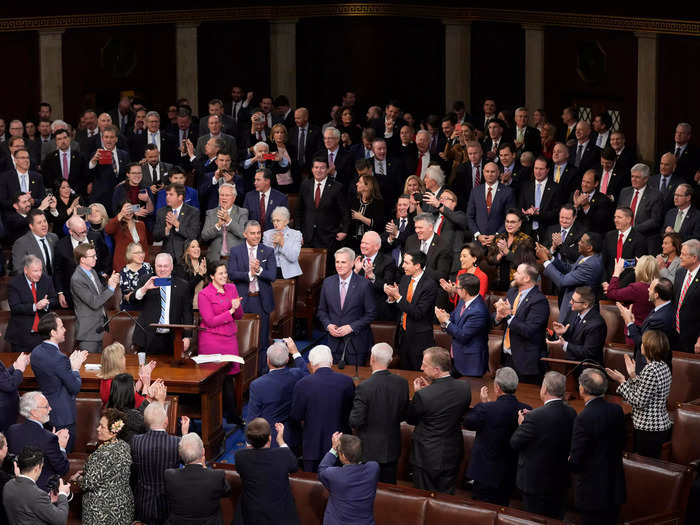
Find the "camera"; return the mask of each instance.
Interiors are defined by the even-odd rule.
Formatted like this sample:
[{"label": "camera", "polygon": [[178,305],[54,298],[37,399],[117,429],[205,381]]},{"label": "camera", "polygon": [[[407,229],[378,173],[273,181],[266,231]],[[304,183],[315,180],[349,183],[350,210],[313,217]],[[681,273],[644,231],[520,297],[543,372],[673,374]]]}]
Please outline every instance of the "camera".
[{"label": "camera", "polygon": [[422,202],[423,196],[423,194],[419,192],[415,192],[412,196],[414,201],[418,202],[418,203]]},{"label": "camera", "polygon": [[58,493],[59,488],[60,484],[60,476],[57,474],[53,474],[49,479],[47,483],[48,491],[50,493],[54,493],[54,494]]}]

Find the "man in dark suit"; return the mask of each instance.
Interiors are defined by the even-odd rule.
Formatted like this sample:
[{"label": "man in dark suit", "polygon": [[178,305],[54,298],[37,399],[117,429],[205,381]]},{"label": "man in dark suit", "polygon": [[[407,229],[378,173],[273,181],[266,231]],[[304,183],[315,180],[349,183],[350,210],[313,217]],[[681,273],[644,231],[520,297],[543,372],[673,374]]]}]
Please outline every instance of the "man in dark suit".
[{"label": "man in dark suit", "polygon": [[160,120],[160,115],[155,111],[149,111],[146,116],[146,129],[142,134],[130,136],[129,147],[130,157],[135,162],[139,162],[144,159],[146,146],[150,144],[154,145],[160,154],[160,158],[167,162],[171,163],[176,160],[176,155],[177,145],[171,141],[164,131],[161,131]]},{"label": "man in dark suit", "polygon": [[241,477],[242,489],[234,523],[282,523],[292,525],[299,525],[299,520],[289,482],[288,475],[299,470],[296,456],[286,444],[284,440],[284,423],[276,422],[274,426],[278,431],[274,440],[276,447],[272,447],[273,437],[271,433],[271,426],[264,418],[258,417],[251,420],[246,427],[246,440],[248,447],[236,451],[235,456],[236,469]]},{"label": "man in dark suit", "polygon": [[91,158],[98,149],[109,149],[107,143],[104,138],[104,133],[109,127],[114,130],[116,138],[115,144],[113,149],[120,149],[128,152],[127,133],[122,133],[118,125],[114,124],[110,114],[102,112],[97,118],[97,128],[99,133],[94,134],[87,141],[86,148],[79,151],[87,158]]},{"label": "man in dark suit", "polygon": [[416,426],[413,434],[410,461],[414,475],[414,484],[416,488],[438,492],[454,493],[459,467],[464,451],[464,447],[461,429],[461,421],[471,402],[470,382],[453,379],[450,374],[451,360],[448,351],[439,347],[431,347],[424,351],[422,366],[423,376],[414,379],[414,395],[409,403],[406,414],[406,422]]},{"label": "man in dark suit", "polygon": [[410,199],[408,195],[402,195],[397,199],[395,216],[386,224],[385,231],[381,234],[382,246],[382,251],[390,253],[392,258],[398,269],[401,263],[406,241],[415,231],[413,219],[416,214],[409,214]]},{"label": "man in dark suit", "polygon": [[256,190],[246,193],[243,207],[248,210],[248,218],[259,222],[263,230],[266,231],[273,228],[271,215],[276,207],[289,207],[287,196],[281,192],[271,187],[273,172],[267,168],[256,169],[253,182]]},{"label": "man in dark suit", "polygon": [[[210,99],[208,106],[208,115],[201,117],[199,121],[199,131],[200,135],[204,135],[210,127],[208,126],[214,118],[217,117],[221,123],[223,131],[228,135],[235,137],[237,137],[239,126],[237,126],[236,121],[228,114],[224,113],[224,105],[221,99]],[[240,122],[240,117],[243,115],[239,115],[239,125],[244,125],[248,123]]]},{"label": "man in dark suit", "polygon": [[[526,168],[522,166],[519,160],[516,156],[515,146],[509,142],[502,142],[499,147],[497,161],[501,170],[500,179],[501,184],[510,188],[513,192],[515,199],[519,198],[520,189],[523,184],[531,178],[531,168]],[[468,201],[468,194],[464,194],[461,198]]]},{"label": "man in dark suit", "polygon": [[162,252],[169,253],[175,261],[181,261],[184,250],[184,245],[187,240],[198,238],[200,231],[200,215],[199,210],[184,203],[185,195],[185,187],[178,184],[170,184],[165,188],[167,206],[159,209],[156,215],[156,221],[153,233],[154,240],[163,242]]},{"label": "man in dark suit", "polygon": [[693,194],[693,188],[688,184],[684,183],[677,186],[673,196],[675,206],[667,211],[662,229],[662,234],[673,231],[679,234],[683,241],[693,238],[700,238],[700,211],[691,205]]},{"label": "man in dark suit", "polygon": [[18,193],[30,193],[34,201],[34,205],[38,206],[45,197],[45,189],[41,175],[38,172],[30,170],[29,152],[25,149],[18,149],[14,154],[15,164],[15,168],[4,172],[0,177],[0,199],[2,199],[2,207],[6,210],[10,209],[12,198]]},{"label": "man in dark suit", "polygon": [[102,135],[102,142],[104,149],[97,147],[88,165],[90,180],[87,189],[90,203],[102,203],[109,214],[111,209],[112,194],[117,183],[124,179],[130,159],[126,150],[117,148],[117,129],[110,125],[104,128]]},{"label": "man in dark suit", "polygon": [[[239,157],[239,146],[235,137],[222,130],[223,126],[221,117],[217,115],[209,115],[207,124],[209,132],[205,133],[200,128],[200,135],[196,144],[196,152],[199,157],[205,155],[205,145],[211,138],[224,140],[224,148],[220,150],[230,153],[236,165]],[[241,144],[241,152],[243,146]]]},{"label": "man in dark suit", "polygon": [[[149,354],[156,353],[160,354],[167,353],[172,354],[173,344],[173,334],[167,329],[156,329],[150,326],[154,323],[163,324],[182,324],[191,325],[193,320],[192,299],[189,283],[172,275],[173,267],[173,260],[171,254],[160,252],[155,259],[155,276],[141,280],[134,295],[134,300],[143,303],[143,309],[139,317],[139,323],[144,329],[135,330],[133,337],[133,343]],[[186,330],[183,339],[184,351],[188,350],[192,334]],[[156,278],[169,280],[169,284],[158,285],[154,282]]]},{"label": "man in dark suit", "polygon": [[[633,216],[632,209],[621,206],[615,210],[614,217],[615,230],[609,231],[605,237],[602,255],[606,271],[605,280],[609,281],[613,272],[616,260],[620,258],[628,260],[634,259],[648,253],[647,248],[647,240],[632,226]],[[620,287],[626,286],[635,280],[634,268],[625,268],[620,277]]]},{"label": "man in dark suit", "polygon": [[624,414],[620,405],[606,402],[603,396],[607,390],[607,379],[604,373],[594,368],[586,368],[579,377],[579,392],[585,403],[585,408],[579,413],[574,421],[569,459],[569,465],[574,474],[574,491],[576,508],[582,515],[584,525],[611,525],[617,523],[620,507],[626,497],[626,489],[622,456],[626,438]]},{"label": "man in dark suit", "polygon": [[559,184],[561,195],[566,196],[570,195],[573,191],[579,187],[582,172],[571,162],[569,150],[564,143],[559,142],[554,145],[552,156],[552,178],[555,183]]},{"label": "man in dark suit", "polygon": [[372,347],[370,359],[371,377],[357,386],[352,410],[349,417],[349,424],[362,441],[363,447],[362,461],[376,461],[380,466],[379,481],[396,484],[397,464],[401,451],[401,435],[400,424],[404,417],[408,402],[408,384],[405,378],[389,372],[388,367],[392,360],[393,350],[388,343],[377,343]]},{"label": "man in dark suit", "polygon": [[273,249],[261,243],[262,233],[260,224],[253,220],[248,220],[245,225],[244,232],[245,242],[230,249],[227,269],[229,278],[236,286],[239,295],[242,299],[242,306],[245,313],[257,313],[260,317],[260,344],[258,360],[258,368],[261,375],[266,372],[266,350],[270,337],[269,317],[275,306],[272,283],[276,278],[276,261]]},{"label": "man in dark suit", "polygon": [[29,215],[32,200],[30,194],[18,193],[11,198],[12,205],[11,209],[4,214],[4,224],[6,231],[5,242],[8,246],[12,246],[16,240],[26,234],[29,230],[29,223],[30,219]]},{"label": "man in dark suit", "polygon": [[[164,477],[166,469],[174,469],[179,467],[178,447],[180,439],[167,433],[168,419],[166,410],[161,403],[151,402],[144,411],[144,420],[149,429],[147,433],[135,435],[131,441],[132,469],[135,484],[140,488],[134,495],[135,511],[135,518],[146,523],[161,524],[165,522],[168,514],[167,497]],[[183,416],[183,435],[187,434],[189,429],[189,419]]]},{"label": "man in dark suit", "polygon": [[[406,239],[405,248],[405,253],[423,252],[426,256],[426,262],[422,269],[426,271],[426,276],[438,284],[441,279],[448,279],[452,264],[452,247],[448,245],[446,240],[434,233],[435,219],[432,214],[422,213],[414,217],[414,227],[415,233]],[[445,302],[446,294],[442,294],[439,290],[438,295],[439,304],[443,306]]]},{"label": "man in dark suit", "polygon": [[549,248],[550,252],[555,258],[559,258],[569,264],[574,264],[579,257],[578,242],[584,232],[583,227],[576,221],[577,215],[576,210],[573,205],[567,203],[562,206],[559,211],[559,220],[558,224],[554,224],[547,228],[541,241],[543,245]]},{"label": "man in dark suit", "polygon": [[671,153],[666,153],[661,156],[659,167],[659,174],[655,175],[649,177],[648,185],[658,190],[662,197],[664,215],[670,209],[674,207],[674,193],[679,184],[684,183],[684,179],[680,176],[674,173],[676,166],[676,157]]},{"label": "man in dark suit", "polygon": [[399,345],[399,355],[402,369],[416,370],[420,369],[423,353],[426,348],[434,346],[433,325],[433,310],[438,292],[438,284],[426,273],[426,265],[427,257],[422,251],[406,251],[402,264],[404,275],[399,285],[386,284],[384,289],[389,301],[396,304],[400,313],[400,317],[397,338]]},{"label": "man in dark suit", "polygon": [[495,401],[489,402],[488,386],[481,387],[480,402],[467,412],[463,424],[465,429],[477,431],[466,475],[473,480],[472,497],[476,500],[482,500],[494,504],[507,506],[514,486],[517,466],[517,455],[510,446],[510,440],[518,425],[518,416],[522,411],[531,410],[531,407],[518,401],[515,395],[518,384],[518,376],[511,367],[503,367],[496,371],[494,382]]},{"label": "man in dark suit", "polygon": [[80,114],[80,118],[85,124],[85,129],[78,129],[75,134],[75,139],[79,145],[79,150],[84,156],[90,153],[88,149],[94,135],[99,135],[100,131],[98,127],[97,116],[96,112],[92,109],[88,108]]},{"label": "man in dark suit", "polygon": [[460,269],[459,254],[464,243],[465,235],[469,236],[467,230],[468,220],[465,212],[457,209],[458,203],[457,195],[451,190],[442,187],[440,190],[440,195],[437,199],[434,194],[426,192],[424,195],[424,202],[430,206],[434,207],[437,212],[433,229],[436,234],[451,248],[450,256],[451,260],[450,275],[455,274]]},{"label": "man in dark suit", "polygon": [[491,162],[485,165],[483,171],[484,183],[479,185],[472,190],[467,208],[467,213],[469,229],[473,234],[474,238],[484,246],[490,246],[496,233],[500,233],[505,231],[504,221],[507,210],[514,207],[515,201],[512,190],[498,182],[499,168],[495,163]]},{"label": "man in dark suit", "polygon": [[340,133],[338,129],[333,127],[328,127],[323,132],[323,139],[324,147],[317,151],[314,158],[314,162],[317,157],[323,157],[327,158],[328,166],[328,175],[346,187],[352,181],[354,161],[352,154],[340,146]]},{"label": "man in dark suit", "polygon": [[23,352],[30,353],[42,340],[37,331],[40,319],[52,309],[56,309],[58,305],[58,300],[50,277],[43,273],[43,262],[34,255],[27,255],[24,259],[23,272],[13,277],[8,284],[8,300],[11,316],[4,337],[11,344],[12,352]]},{"label": "man in dark suit", "polygon": [[330,448],[332,434],[338,431],[349,432],[348,417],[352,406],[355,387],[351,377],[331,370],[333,359],[330,348],[324,345],[320,345],[311,349],[308,358],[312,374],[299,380],[294,387],[291,410],[289,414],[290,422],[298,429],[303,421],[303,451],[304,471],[309,472],[316,472],[321,459]]},{"label": "man in dark suit", "polygon": [[[77,194],[84,195],[88,182],[88,172],[87,163],[84,157],[71,149],[70,136],[67,130],[61,128],[55,132],[55,137],[57,149],[47,155],[42,163],[42,171],[45,188],[53,189],[59,180],[68,180],[71,187]],[[72,200],[76,196],[71,196]]]},{"label": "man in dark suit", "polygon": [[386,300],[384,289],[384,284],[392,284],[396,281],[397,267],[390,254],[380,252],[381,239],[378,233],[374,231],[368,231],[363,235],[360,245],[361,254],[357,256],[354,262],[354,272],[368,280],[375,300],[376,312],[375,321],[396,321],[396,311]]},{"label": "man in dark suit", "polygon": [[[0,363],[0,432],[4,433],[10,425],[15,424],[18,415],[19,403],[18,389],[23,380],[26,367],[30,362],[30,355],[26,353],[21,353],[9,368],[5,367],[4,363]],[[0,450],[4,448],[0,442]],[[0,511],[0,518],[3,516]]]},{"label": "man in dark suit", "polygon": [[[402,161],[399,157],[387,156],[387,142],[382,138],[373,140],[372,149],[374,155],[372,160],[373,166],[373,171],[375,178],[379,184],[380,191],[383,199],[386,204],[393,204],[397,199],[407,175]],[[385,212],[388,217],[389,206],[385,206]]]},{"label": "man in dark suit", "polygon": [[600,179],[600,172],[591,169],[585,172],[580,183],[580,189],[577,188],[571,195],[570,201],[577,208],[577,223],[581,225],[586,231],[592,231],[605,235],[613,226],[613,217],[615,206],[613,198],[598,191]]},{"label": "man in dark suit", "polygon": [[510,445],[518,454],[518,464],[516,482],[517,486],[522,492],[526,511],[558,519],[563,518],[566,494],[570,481],[567,460],[571,443],[572,430],[576,411],[564,402],[566,387],[566,376],[552,370],[545,374],[540,393],[543,406],[531,411],[523,411],[518,414],[518,426],[510,440]]},{"label": "man in dark suit", "polygon": [[232,87],[231,94],[231,101],[226,104],[224,108],[223,113],[231,117],[235,126],[236,136],[240,136],[240,130],[249,125],[250,119],[250,111],[252,108],[253,92],[244,93],[241,86],[236,85]]},{"label": "man in dark suit", "polygon": [[514,137],[514,142],[519,155],[527,151],[532,153],[535,157],[541,154],[542,149],[540,133],[537,129],[527,125],[528,123],[528,110],[523,107],[515,109],[514,118],[515,122]]},{"label": "man in dark suit", "polygon": [[349,248],[342,248],[335,252],[335,267],[337,274],[326,278],[322,286],[317,314],[322,326],[329,334],[328,345],[331,349],[335,363],[341,361],[351,364],[365,364],[367,357],[367,353],[373,342],[372,333],[369,326],[376,316],[375,298],[369,280],[356,274],[353,269],[356,254]]},{"label": "man in dark suit", "polygon": [[117,126],[121,133],[125,135],[134,127],[135,114],[132,108],[132,102],[131,98],[127,96],[124,96],[120,98],[117,108],[108,113],[115,126]]},{"label": "man in dark suit", "polygon": [[53,276],[54,270],[54,253],[58,238],[55,234],[48,231],[48,223],[43,211],[39,209],[33,209],[28,213],[29,231],[15,241],[12,247],[12,260],[14,273],[19,273],[23,266],[25,256],[31,254],[42,260],[45,272],[48,276]]},{"label": "man in dark suit", "polygon": [[167,127],[165,131],[166,136],[170,142],[176,149],[174,156],[171,161],[184,169],[189,169],[189,158],[187,152],[187,139],[193,144],[198,143],[198,132],[196,128],[192,123],[191,111],[183,107],[179,107],[177,113],[176,122]]},{"label": "man in dark suit", "polygon": [[692,129],[690,124],[684,122],[678,124],[675,129],[674,138],[674,144],[672,148],[669,148],[674,154],[677,160],[676,174],[684,178],[685,182],[692,184],[694,181],[695,174],[700,167],[700,149],[695,145],[690,142],[692,137]]},{"label": "man in dark suit", "polygon": [[559,186],[548,177],[549,170],[546,157],[538,157],[534,163],[534,180],[523,183],[520,187],[519,207],[527,218],[523,230],[535,239],[543,240],[543,232],[555,222],[560,208],[561,199]]},{"label": "man in dark suit", "polygon": [[564,353],[565,359],[577,361],[592,360],[603,366],[603,349],[607,334],[607,326],[604,320],[596,308],[596,296],[593,290],[588,286],[576,287],[570,301],[571,309],[564,322],[554,322],[553,331],[559,338],[555,341],[546,341],[551,354],[552,347],[559,347]]},{"label": "man in dark suit", "polygon": [[514,286],[509,289],[505,298],[496,302],[496,311],[493,318],[496,325],[506,322],[503,344],[502,364],[513,368],[517,372],[521,382],[538,383],[541,377],[540,358],[546,354],[545,331],[549,316],[549,302],[536,285],[539,275],[537,270],[534,266],[527,264],[520,264],[514,275]]},{"label": "man in dark suit", "polygon": [[632,167],[631,172],[632,186],[621,189],[618,205],[628,207],[633,211],[633,225],[636,231],[642,235],[647,241],[647,253],[655,255],[659,252],[660,246],[659,232],[662,224],[664,214],[662,194],[654,187],[649,184],[649,167],[641,162]]},{"label": "man in dark suit", "polygon": [[608,146],[601,152],[600,163],[600,167],[596,169],[599,175],[600,184],[599,191],[603,194],[609,197],[613,203],[619,200],[620,191],[625,187],[629,186],[631,182],[629,174],[622,173],[617,169],[616,162],[616,154],[614,150]]},{"label": "man in dark suit", "polygon": [[200,523],[223,523],[220,501],[221,498],[230,494],[230,488],[225,476],[225,471],[207,468],[204,448],[201,438],[193,432],[185,435],[181,438],[178,450],[184,468],[173,468],[165,471],[165,484],[167,497],[168,517],[168,524],[181,524],[193,521]]},{"label": "man in dark suit", "polygon": [[295,173],[295,180],[301,180],[303,175],[309,172],[311,167],[311,162],[315,153],[322,147],[322,135],[319,127],[309,123],[309,113],[306,108],[300,107],[294,111],[294,117],[295,125],[289,131],[287,146],[292,162],[292,168]]},{"label": "man in dark suit", "polygon": [[401,113],[400,105],[397,100],[389,100],[386,105],[384,118],[377,118],[373,119],[369,122],[369,126],[375,129],[376,137],[384,137],[388,142],[388,148],[391,153],[398,151],[401,143],[400,135],[400,131],[405,123],[400,117]]},{"label": "man in dark suit", "polygon": [[31,352],[31,365],[39,387],[44,396],[48,399],[51,408],[50,419],[52,425],[58,430],[67,429],[70,435],[68,443],[65,447],[68,452],[72,451],[75,437],[76,409],[75,399],[80,390],[81,384],[80,370],[89,352],[76,350],[68,357],[60,351],[59,344],[65,342],[65,328],[62,321],[53,311],[41,318],[37,331],[44,341]]},{"label": "man in dark suit", "polygon": [[499,147],[506,142],[503,138],[505,123],[501,120],[496,118],[490,121],[487,127],[488,130],[484,139],[482,145],[487,161],[499,162]]},{"label": "man in dark suit", "polygon": [[614,151],[616,156],[614,169],[617,174],[622,176],[623,180],[629,180],[631,167],[637,162],[637,157],[633,147],[626,145],[626,141],[624,133],[618,130],[611,133],[610,136],[610,146]]},{"label": "man in dark suit", "polygon": [[579,173],[583,173],[589,169],[597,169],[600,165],[600,157],[601,149],[595,145],[595,140],[591,135],[591,127],[589,123],[585,121],[578,121],[575,132],[577,143],[569,148],[569,156]]},{"label": "man in dark suit", "polygon": [[497,114],[496,103],[495,99],[491,97],[486,97],[483,102],[483,112],[480,116],[475,119],[476,128],[484,133],[488,130],[488,126],[490,122],[497,118]]},{"label": "man in dark suit", "polygon": [[697,321],[697,313],[700,309],[700,277],[697,272],[700,267],[700,239],[691,239],[683,243],[680,256],[681,266],[676,273],[674,285],[674,299],[675,323],[676,332],[680,335],[680,347],[681,351],[700,353],[700,325]]}]

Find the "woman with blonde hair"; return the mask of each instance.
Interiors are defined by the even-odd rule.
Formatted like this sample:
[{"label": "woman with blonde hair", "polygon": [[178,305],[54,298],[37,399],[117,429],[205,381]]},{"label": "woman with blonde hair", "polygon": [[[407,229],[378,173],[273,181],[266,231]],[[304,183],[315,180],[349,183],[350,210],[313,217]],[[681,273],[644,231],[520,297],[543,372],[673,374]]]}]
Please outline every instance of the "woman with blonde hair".
[{"label": "woman with blonde hair", "polygon": [[[103,349],[101,356],[101,369],[97,376],[101,378],[99,389],[100,397],[105,407],[109,398],[111,388],[112,380],[115,376],[127,372],[126,365],[125,348],[121,343],[115,342]],[[148,396],[148,392],[151,381],[151,374],[156,365],[156,361],[152,361],[146,365],[140,367],[138,380],[135,384],[135,408],[139,408],[143,402]]]},{"label": "woman with blonde hair", "polygon": [[[272,186],[283,193],[287,193],[294,188],[294,181],[291,169],[292,161],[286,146],[288,139],[288,132],[284,124],[278,123],[273,125],[270,131],[271,143],[269,149],[270,153],[277,153],[277,161],[279,168],[273,171]],[[282,159],[286,160],[286,168],[282,168],[279,163]]]},{"label": "woman with blonde hair", "polygon": [[109,221],[109,216],[104,205],[100,203],[94,203],[89,205],[89,212],[86,218],[86,222],[88,230],[100,233],[101,236],[108,248],[110,253],[110,258],[114,253],[114,243],[112,237],[105,232],[105,228]]},{"label": "woman with blonde hair", "polygon": [[416,175],[410,175],[405,181],[402,194],[405,194],[409,196],[409,214],[418,212],[420,203],[414,199],[414,193],[422,193],[425,191],[425,187],[421,179]]}]

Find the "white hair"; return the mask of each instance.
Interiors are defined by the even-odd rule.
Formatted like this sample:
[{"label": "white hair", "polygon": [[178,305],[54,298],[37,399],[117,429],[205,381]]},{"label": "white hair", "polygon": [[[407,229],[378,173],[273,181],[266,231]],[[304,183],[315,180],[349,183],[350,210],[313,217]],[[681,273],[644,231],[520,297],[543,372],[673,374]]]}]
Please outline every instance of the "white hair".
[{"label": "white hair", "polygon": [[631,168],[630,172],[638,172],[642,177],[646,179],[648,178],[650,174],[650,170],[648,166],[646,164],[642,163],[637,163]]},{"label": "white hair", "polygon": [[517,388],[519,380],[517,374],[513,368],[509,367],[504,367],[497,370],[496,372],[494,381],[504,393],[511,394],[515,392]]},{"label": "white hair", "polygon": [[373,230],[371,230],[364,233],[363,238],[367,238],[368,241],[373,243],[376,246],[381,246],[381,238],[377,232]]},{"label": "white hair", "polygon": [[340,135],[340,131],[336,128],[332,126],[328,126],[324,131],[324,136],[325,134],[325,132],[330,131],[336,137],[334,138],[340,139],[341,133]]},{"label": "white hair", "polygon": [[324,345],[317,345],[310,351],[308,356],[309,362],[312,367],[326,366],[329,367],[332,365],[333,361],[331,350],[328,346]]},{"label": "white hair", "polygon": [[152,117],[154,116],[160,120],[160,116],[158,112],[153,110],[152,111],[148,111],[146,115],[146,118]]},{"label": "white hair", "polygon": [[147,425],[151,428],[165,427],[167,420],[167,413],[163,404],[159,402],[151,402],[146,408],[144,412],[144,419]]},{"label": "white hair", "polygon": [[348,255],[351,261],[355,259],[355,251],[348,247],[342,247],[335,252],[334,255],[336,257],[339,255]]},{"label": "white hair", "polygon": [[270,364],[271,365],[277,368],[283,367],[288,363],[289,359],[289,352],[287,347],[285,343],[281,342],[276,342],[268,347],[267,352],[267,358]]},{"label": "white hair", "polygon": [[161,252],[156,255],[155,260],[154,262],[157,264],[159,259],[167,258],[170,264],[173,265],[173,259],[171,254],[166,252]]},{"label": "white hair", "polygon": [[55,120],[51,123],[50,128],[51,132],[54,133],[59,129],[64,129],[68,130],[69,126],[65,121],[58,119],[56,120]]},{"label": "white hair", "polygon": [[419,130],[416,134],[416,138],[417,138],[422,135],[424,135],[428,137],[429,140],[431,138],[431,134],[426,130]]},{"label": "white hair", "polygon": [[260,141],[261,142],[257,142],[254,146],[254,151],[264,150],[269,151],[269,146],[266,142]]},{"label": "white hair", "polygon": [[42,392],[38,391],[30,391],[21,396],[19,403],[19,412],[23,417],[28,419],[31,418],[31,412],[36,409],[38,405],[40,400],[43,396]]},{"label": "white hair", "polygon": [[204,449],[202,440],[196,433],[191,432],[181,437],[181,439],[178,448],[179,456],[184,464],[189,464],[197,461],[204,455]]},{"label": "white hair", "polygon": [[237,195],[237,190],[234,184],[228,183],[222,183],[218,189],[219,194],[223,188],[230,188],[234,195],[234,199]]},{"label": "white hair", "polygon": [[289,209],[283,206],[279,206],[275,208],[274,209],[271,214],[271,218],[274,219],[276,216],[288,221],[289,221],[291,217]]},{"label": "white hair", "polygon": [[430,165],[425,171],[425,178],[429,178],[438,184],[438,188],[439,187],[443,186],[445,181],[445,177],[444,173],[440,167],[436,165]]},{"label": "white hair", "polygon": [[393,350],[390,344],[384,342],[380,342],[375,344],[371,349],[371,354],[377,362],[382,364],[387,365],[392,361],[393,355]]},{"label": "white hair", "polygon": [[690,239],[684,242],[683,242],[682,246],[685,246],[689,255],[697,257],[700,257],[700,240],[696,239]]}]

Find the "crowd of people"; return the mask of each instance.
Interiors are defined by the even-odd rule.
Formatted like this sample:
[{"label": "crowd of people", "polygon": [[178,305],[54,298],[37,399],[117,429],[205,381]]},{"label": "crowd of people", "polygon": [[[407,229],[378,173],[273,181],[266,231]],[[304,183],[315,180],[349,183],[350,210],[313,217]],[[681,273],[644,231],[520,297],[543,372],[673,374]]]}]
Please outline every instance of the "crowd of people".
[{"label": "crowd of people", "polygon": [[[665,403],[671,386],[670,351],[700,352],[700,325],[696,313],[700,300],[700,155],[689,123],[679,123],[657,167],[638,162],[634,149],[606,111],[586,122],[572,106],[563,110],[560,124],[549,121],[543,111],[520,107],[511,112],[487,97],[479,115],[469,115],[459,100],[448,113],[418,120],[394,99],[361,113],[357,94],[348,90],[323,125],[303,107],[293,109],[285,96],[256,98],[234,85],[229,102],[210,99],[207,114],[196,117],[185,98],[169,108],[167,118],[126,96],[112,112],[83,111],[75,127],[51,116],[51,106],[41,103],[38,123],[0,120],[0,236],[12,255],[0,263],[8,274],[10,321],[5,337],[19,357],[11,368],[1,367],[0,426],[21,475],[4,489],[8,516],[17,516],[16,482],[27,477],[45,491],[53,475],[64,476],[75,438],[75,397],[81,386],[79,371],[88,353],[102,353],[104,411],[97,433],[102,444],[73,480],[82,487],[85,523],[162,522],[168,514],[187,515],[186,502],[168,491],[196,479],[212,486],[210,512],[226,483],[205,471],[201,442],[182,420],[182,439],[164,434],[165,384],[151,380],[152,362],[142,367],[137,381],[125,371],[124,351],[172,355],[174,333],[162,325],[200,322],[196,349],[190,332],[184,333],[185,352],[237,354],[236,323],[246,312],[260,315],[259,378],[251,384],[246,434],[251,448],[238,453],[245,490],[239,518],[248,513],[295,514],[281,484],[261,500],[254,488],[261,469],[279,481],[296,468],[296,457],[331,490],[326,522],[342,523],[368,510],[332,495],[347,486],[370,511],[377,480],[395,484],[402,420],[414,426],[411,462],[414,485],[434,491],[453,493],[462,452],[461,426],[478,432],[468,471],[473,497],[505,506],[517,484],[528,510],[561,518],[569,472],[576,472],[576,506],[592,523],[614,521],[625,494],[621,458],[625,421],[618,406],[602,400],[609,380],[620,384],[618,394],[633,407],[634,451],[657,458],[672,426]],[[327,340],[308,354],[311,374],[291,338],[270,345],[270,314],[276,309],[272,282],[301,276],[301,247],[326,249],[327,265],[316,316]],[[601,299],[615,300],[634,353],[623,372],[604,368],[603,353],[608,328],[597,307]],[[555,351],[590,365],[578,377],[587,408],[576,417],[563,401],[563,375],[548,371],[540,359]],[[132,348],[102,344],[110,302],[118,291],[120,309],[138,312]],[[482,377],[489,367],[489,331],[503,330],[501,367],[496,373],[494,402],[484,390],[473,408],[467,377]],[[372,321],[396,322],[395,354],[402,369],[423,371],[410,401],[406,381],[388,371],[394,353],[391,346],[373,343]],[[240,367],[234,363],[223,384],[224,416],[241,425],[233,389]],[[373,376],[355,389],[351,379],[330,369],[334,362],[372,366]],[[66,337],[60,310],[75,312],[76,351],[67,357],[57,349]],[[516,401],[517,383],[539,384],[543,407],[534,410]],[[63,482],[40,502],[45,512],[67,512]],[[30,361],[42,391],[16,396],[24,369]],[[436,348],[433,327],[438,323],[452,338],[451,349]],[[550,304],[545,293],[558,295],[559,317],[549,333]],[[504,292],[491,313],[485,299],[488,291]],[[535,472],[543,470],[553,491],[544,492]],[[290,448],[274,456],[260,449]],[[335,462],[363,467],[336,470]],[[154,465],[153,450],[167,450]],[[603,420],[606,434],[591,422]],[[28,421],[17,426],[18,411]]]}]

